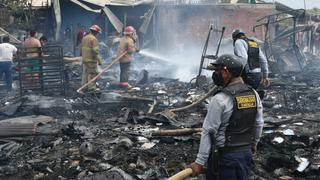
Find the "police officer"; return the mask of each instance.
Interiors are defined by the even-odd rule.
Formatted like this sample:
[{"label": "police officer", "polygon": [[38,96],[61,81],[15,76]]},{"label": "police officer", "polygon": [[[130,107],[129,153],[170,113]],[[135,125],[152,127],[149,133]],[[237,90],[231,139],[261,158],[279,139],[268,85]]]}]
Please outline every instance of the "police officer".
[{"label": "police officer", "polygon": [[[252,160],[252,154],[255,153],[257,144],[261,136],[263,126],[262,105],[259,96],[256,91],[244,83],[241,76],[243,68],[241,60],[237,56],[227,54],[219,57],[213,65],[215,68],[213,75],[213,79],[216,84],[223,87],[221,91],[214,95],[209,105],[207,114],[203,124],[203,130],[201,138],[199,150],[196,161],[188,166],[193,169],[193,175],[195,176],[201,173],[205,164],[208,163],[208,168],[206,174],[206,179],[211,180],[215,179],[228,180],[245,180],[249,179],[249,171]],[[215,176],[212,172],[217,169],[213,169],[213,161],[218,161],[219,175]],[[211,150],[218,149],[219,157],[212,158]],[[213,134],[214,139],[210,138]]]},{"label": "police officer", "polygon": [[256,90],[257,90],[259,94],[261,99],[263,98],[264,94],[264,93],[263,89],[259,88],[262,80],[263,87],[267,87],[271,84],[268,78],[268,63],[266,58],[260,48],[258,44],[255,40],[247,38],[244,32],[240,29],[235,29],[232,34],[233,41],[234,47],[234,54],[239,57],[241,57],[244,68],[243,74],[242,76],[245,83],[251,86]]}]

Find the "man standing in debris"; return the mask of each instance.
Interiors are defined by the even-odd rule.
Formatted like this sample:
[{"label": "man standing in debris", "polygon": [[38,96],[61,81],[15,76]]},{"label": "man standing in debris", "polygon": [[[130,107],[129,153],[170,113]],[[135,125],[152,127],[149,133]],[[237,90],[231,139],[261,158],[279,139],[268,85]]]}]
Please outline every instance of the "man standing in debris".
[{"label": "man standing in debris", "polygon": [[9,39],[10,40],[8,36],[4,36],[2,40],[3,43],[0,44],[0,77],[2,77],[4,73],[5,74],[6,88],[7,92],[10,92],[12,88],[12,67],[13,53],[14,55],[17,51],[17,48],[9,43]]},{"label": "man standing in debris", "polygon": [[[24,43],[23,44],[24,47],[26,52],[26,56],[28,57],[28,61],[25,62],[30,66],[26,69],[31,73],[25,75],[28,79],[30,82],[30,84],[37,83],[39,80],[38,74],[40,70],[40,59],[42,54],[41,49],[41,43],[37,38],[37,33],[35,30],[31,30],[30,33],[30,37],[26,39]],[[31,74],[33,71],[33,75]]]},{"label": "man standing in debris", "polygon": [[193,170],[193,176],[199,175],[203,169],[204,164],[208,162],[208,168],[206,174],[206,179],[210,180],[219,179],[230,179],[245,180],[249,179],[249,173],[252,160],[252,154],[256,153],[257,144],[261,136],[263,125],[263,113],[261,101],[256,91],[249,86],[245,84],[241,76],[243,65],[240,59],[233,55],[222,55],[212,64],[215,70],[212,77],[216,85],[222,86],[224,88],[212,98],[208,108],[208,112],[203,123],[203,130],[201,138],[199,150],[196,161],[188,166]]},{"label": "man standing in debris", "polygon": [[[100,32],[101,34],[101,28],[97,25],[92,25],[90,28],[90,33],[84,37],[83,38],[81,44],[82,64],[83,68],[82,81],[82,85],[86,84],[88,82],[95,77],[98,73],[97,65],[101,65],[102,64],[102,60],[100,56],[99,55],[99,48],[98,41],[96,37]],[[87,86],[87,90],[91,91],[98,90],[95,82],[93,82]]]},{"label": "man standing in debris", "polygon": [[268,77],[268,64],[267,60],[265,56],[261,50],[258,43],[255,40],[247,38],[244,32],[240,29],[235,29],[232,34],[233,41],[234,47],[234,52],[236,56],[241,57],[244,67],[243,76],[242,74],[243,79],[247,84],[251,86],[256,90],[257,90],[259,94],[261,99],[264,97],[264,93],[263,89],[259,88],[261,81],[264,87],[268,87],[270,84]]},{"label": "man standing in debris", "polygon": [[127,26],[124,30],[124,35],[120,40],[120,42],[119,47],[117,52],[117,56],[120,56],[122,53],[127,52],[127,54],[120,59],[120,82],[119,86],[125,88],[131,88],[131,86],[128,82],[129,78],[130,68],[131,61],[133,60],[133,54],[134,52],[138,52],[139,50],[136,46],[137,38],[136,34],[136,30],[131,26]]}]

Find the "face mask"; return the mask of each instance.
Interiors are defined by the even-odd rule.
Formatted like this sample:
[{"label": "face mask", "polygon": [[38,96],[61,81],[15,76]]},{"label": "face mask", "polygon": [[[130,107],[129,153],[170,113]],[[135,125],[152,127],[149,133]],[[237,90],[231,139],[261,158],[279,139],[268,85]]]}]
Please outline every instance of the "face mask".
[{"label": "face mask", "polygon": [[221,68],[220,67],[213,73],[212,78],[215,84],[215,85],[219,86],[223,86],[224,84],[221,73]]}]

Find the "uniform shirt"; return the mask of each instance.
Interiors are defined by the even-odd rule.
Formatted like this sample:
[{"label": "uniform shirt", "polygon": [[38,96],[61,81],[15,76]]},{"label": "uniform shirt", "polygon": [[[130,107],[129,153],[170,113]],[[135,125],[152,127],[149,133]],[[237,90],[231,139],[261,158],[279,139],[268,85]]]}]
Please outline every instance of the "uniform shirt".
[{"label": "uniform shirt", "polygon": [[120,42],[119,47],[117,51],[117,56],[119,56],[126,51],[127,51],[127,54],[120,59],[120,63],[124,63],[131,62],[133,59],[133,53],[136,51],[135,42],[132,37],[126,35],[120,39]]},{"label": "uniform shirt", "polygon": [[102,64],[102,60],[100,56],[99,55],[100,49],[99,51],[98,41],[96,37],[91,33],[90,33],[83,37],[81,44],[81,50],[82,58],[83,62],[97,62],[98,64]]},{"label": "uniform shirt", "polygon": [[[246,41],[242,39],[237,39],[235,43],[234,50],[235,55],[241,58],[243,64],[246,69],[248,68],[247,64],[248,56],[248,45]],[[261,68],[256,68],[252,70],[250,70],[248,71],[253,73],[256,72],[262,72],[263,78],[267,78],[268,76],[269,71],[268,68],[268,63],[266,58],[260,48],[259,49],[259,61]]]},{"label": "uniform shirt", "polygon": [[24,45],[25,48],[27,48],[27,55],[25,56],[30,57],[36,57],[40,56],[41,53],[40,52],[39,48],[41,47],[41,43],[40,42],[37,38],[33,37],[29,37],[31,38],[26,39],[23,45]]},{"label": "uniform shirt", "polygon": [[17,51],[17,48],[14,46],[8,43],[4,43],[0,44],[0,62],[7,61],[12,61],[13,57],[13,53],[14,55]]},{"label": "uniform shirt", "polygon": [[[212,97],[208,107],[208,111],[203,124],[203,129],[201,137],[199,151],[197,155],[196,163],[203,165],[207,162],[209,155],[211,151],[211,145],[210,132],[214,132],[218,148],[219,147],[224,147],[225,141],[225,133],[226,129],[229,124],[229,120],[233,112],[234,105],[233,98],[229,95],[228,95],[223,92],[219,92],[219,93]],[[258,143],[260,139],[264,122],[263,117],[263,110],[261,101],[256,91],[254,91],[256,95],[257,101],[257,112],[255,120],[254,129],[254,143]],[[234,84],[240,81],[237,81],[229,84]]]}]

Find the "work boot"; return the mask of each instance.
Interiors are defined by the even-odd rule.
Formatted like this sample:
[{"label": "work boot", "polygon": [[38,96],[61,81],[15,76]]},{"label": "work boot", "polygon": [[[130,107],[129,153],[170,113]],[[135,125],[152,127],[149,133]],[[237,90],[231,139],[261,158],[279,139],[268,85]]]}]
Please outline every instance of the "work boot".
[{"label": "work boot", "polygon": [[131,89],[133,87],[127,82],[120,82],[119,85],[121,88]]}]

